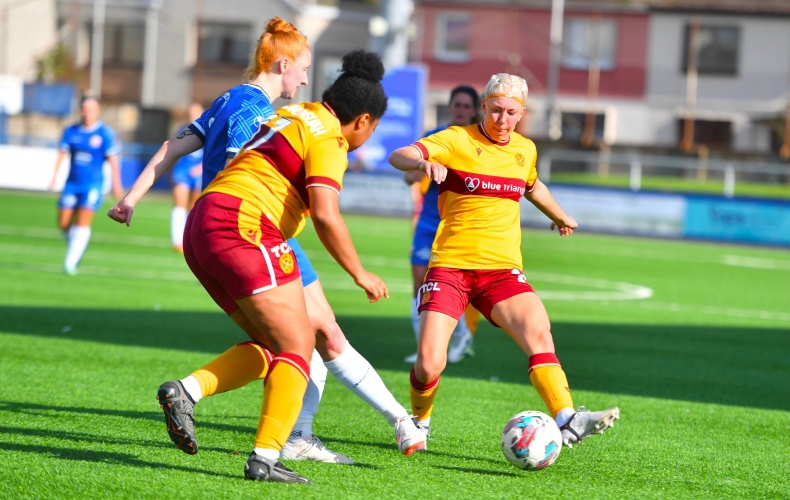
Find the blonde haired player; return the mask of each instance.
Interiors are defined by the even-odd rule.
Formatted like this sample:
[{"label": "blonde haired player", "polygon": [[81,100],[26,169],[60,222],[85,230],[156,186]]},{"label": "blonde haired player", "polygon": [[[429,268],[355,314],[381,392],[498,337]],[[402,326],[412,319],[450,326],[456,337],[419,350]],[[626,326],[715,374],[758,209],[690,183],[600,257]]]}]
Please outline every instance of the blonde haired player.
[{"label": "blonde haired player", "polygon": [[522,271],[519,199],[524,196],[548,217],[561,236],[569,236],[578,225],[556,202],[546,186],[538,179],[535,166],[537,155],[534,143],[513,131],[526,110],[527,84],[522,78],[507,74],[496,74],[488,81],[482,101],[484,120],[481,124],[449,128],[393,152],[389,159],[391,165],[403,171],[420,170],[441,185],[439,203],[441,222],[432,248],[428,272],[419,293],[420,324],[417,360],[411,372],[411,399],[415,422],[427,436],[430,432],[430,420],[441,374],[446,365],[447,347],[452,332],[469,302],[494,325],[504,329],[529,356],[529,378],[562,431],[563,443],[570,447],[593,433],[601,433],[619,419],[619,408],[591,412],[582,407],[575,411],[566,376],[556,356],[547,313]]}]

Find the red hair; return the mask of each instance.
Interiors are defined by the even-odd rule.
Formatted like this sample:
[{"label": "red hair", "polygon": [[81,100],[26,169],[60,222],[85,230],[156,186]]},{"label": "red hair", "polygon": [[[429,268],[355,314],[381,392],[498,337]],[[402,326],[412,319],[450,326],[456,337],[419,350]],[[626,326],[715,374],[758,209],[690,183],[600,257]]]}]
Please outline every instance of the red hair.
[{"label": "red hair", "polygon": [[298,58],[305,49],[309,49],[309,45],[305,36],[292,24],[278,17],[274,17],[267,24],[264,32],[258,40],[251,62],[246,71],[246,77],[251,80],[261,73],[269,71],[273,63],[279,58],[286,57],[294,60]]}]

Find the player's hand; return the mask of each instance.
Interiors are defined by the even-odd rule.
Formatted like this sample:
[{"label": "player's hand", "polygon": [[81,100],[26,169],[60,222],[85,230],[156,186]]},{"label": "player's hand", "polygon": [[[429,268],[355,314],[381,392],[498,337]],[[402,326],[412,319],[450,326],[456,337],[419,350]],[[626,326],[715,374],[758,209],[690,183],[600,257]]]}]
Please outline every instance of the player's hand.
[{"label": "player's hand", "polygon": [[355,283],[366,292],[369,302],[374,303],[381,299],[382,297],[389,298],[388,290],[386,285],[380,277],[374,274],[363,270],[360,275],[354,278]]},{"label": "player's hand", "polygon": [[118,222],[129,226],[131,221],[134,209],[134,204],[129,203],[125,198],[121,198],[114,207],[109,210],[107,214],[110,218]]},{"label": "player's hand", "polygon": [[552,222],[551,227],[552,232],[555,228],[557,228],[561,237],[570,235],[578,226],[578,224],[571,216],[565,215],[564,218]]},{"label": "player's hand", "polygon": [[428,178],[434,181],[438,184],[440,184],[446,179],[447,175],[447,168],[439,163],[431,162],[426,160],[422,160],[418,165],[418,169],[426,174]]}]

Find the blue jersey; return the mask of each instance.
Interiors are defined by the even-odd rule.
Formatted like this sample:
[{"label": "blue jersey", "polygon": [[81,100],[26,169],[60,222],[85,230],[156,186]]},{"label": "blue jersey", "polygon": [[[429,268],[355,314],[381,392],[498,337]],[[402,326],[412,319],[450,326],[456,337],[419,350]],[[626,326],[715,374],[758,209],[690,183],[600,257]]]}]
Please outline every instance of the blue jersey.
[{"label": "blue jersey", "polygon": [[92,127],[87,128],[80,124],[75,124],[67,127],[64,131],[60,146],[61,151],[69,152],[71,156],[69,174],[66,182],[72,186],[89,187],[103,184],[103,165],[106,158],[118,153],[118,149],[113,131],[101,122],[96,122]]},{"label": "blue jersey", "polygon": [[173,167],[173,175],[192,177],[191,170],[202,162],[204,153],[202,148],[180,158]]},{"label": "blue jersey", "polygon": [[[423,205],[418,224],[424,225],[433,229],[434,233],[437,229],[440,222],[440,217],[438,208],[439,190],[438,183],[431,181],[422,201]],[[446,125],[429,131],[422,137],[426,137],[446,129]]]},{"label": "blue jersey", "polygon": [[268,117],[275,113],[270,100],[261,87],[251,84],[243,84],[233,88],[215,100],[211,107],[189,126],[190,130],[204,142],[202,186],[206,187],[225,166],[227,159],[235,157],[243,146],[253,135],[262,123],[266,122]]}]

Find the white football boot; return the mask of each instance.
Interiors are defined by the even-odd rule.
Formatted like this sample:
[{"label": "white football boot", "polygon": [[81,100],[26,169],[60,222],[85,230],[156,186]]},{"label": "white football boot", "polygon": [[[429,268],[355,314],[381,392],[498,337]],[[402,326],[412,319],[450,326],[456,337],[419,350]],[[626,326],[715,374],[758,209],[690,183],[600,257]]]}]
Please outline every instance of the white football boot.
[{"label": "white football boot", "polygon": [[411,416],[404,416],[397,420],[394,427],[396,440],[400,451],[407,457],[418,451],[425,451],[427,448],[427,440],[428,432],[417,425]]},{"label": "white football boot", "polygon": [[462,361],[467,354],[467,350],[471,347],[474,338],[468,330],[465,334],[456,336],[454,334],[451,340],[447,355],[447,363],[454,364]]},{"label": "white football boot", "polygon": [[287,440],[280,452],[280,458],[288,460],[308,460],[326,463],[354,464],[353,460],[344,455],[326,448],[317,436],[312,436],[308,439],[297,438]]},{"label": "white football boot", "polygon": [[587,410],[584,406],[580,406],[564,426],[560,428],[564,445],[570,448],[585,438],[593,434],[602,434],[607,429],[614,426],[614,421],[620,418],[620,411],[617,407],[606,410],[594,412]]},{"label": "white football boot", "polygon": [[404,362],[409,364],[413,364],[416,363],[417,357],[417,353],[414,353],[414,354],[407,356],[404,358]]}]

